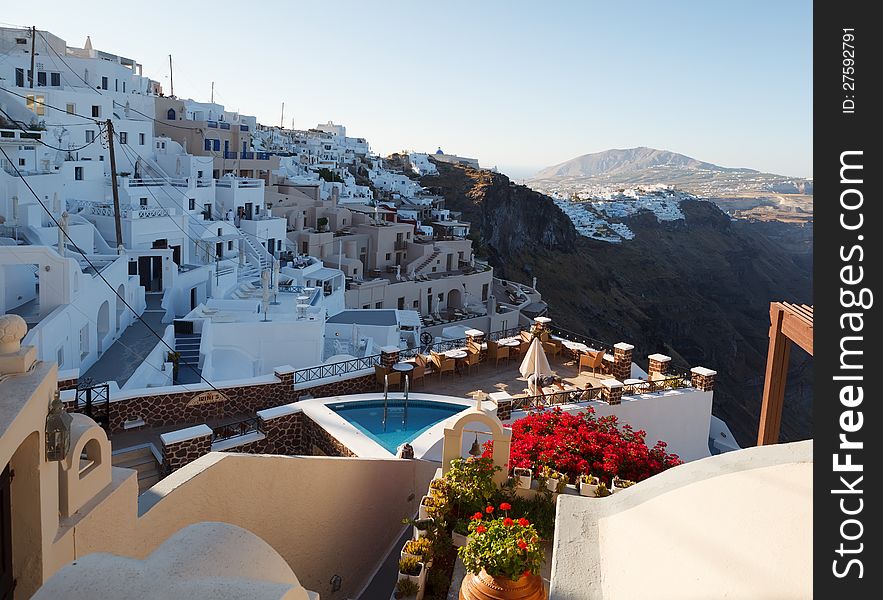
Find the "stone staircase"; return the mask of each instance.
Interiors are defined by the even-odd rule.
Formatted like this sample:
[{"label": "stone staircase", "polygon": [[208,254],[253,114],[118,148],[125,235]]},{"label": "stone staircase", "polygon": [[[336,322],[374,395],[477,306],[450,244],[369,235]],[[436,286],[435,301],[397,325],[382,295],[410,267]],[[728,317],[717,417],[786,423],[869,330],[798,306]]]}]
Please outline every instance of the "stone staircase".
[{"label": "stone staircase", "polygon": [[175,380],[175,384],[188,384],[200,382],[199,352],[201,341],[201,334],[197,333],[192,333],[188,334],[175,332],[175,350],[179,355],[178,374]]},{"label": "stone staircase", "polygon": [[114,451],[111,457],[113,467],[119,467],[133,469],[137,472],[138,480],[139,494],[150,488],[161,479],[160,470],[160,463],[151,444],[147,443]]},{"label": "stone staircase", "polygon": [[426,268],[439,256],[440,252],[439,250],[435,250],[430,256],[423,261],[414,269],[413,274],[421,274],[422,270]]},{"label": "stone staircase", "polygon": [[259,279],[263,270],[272,268],[270,256],[268,252],[248,235],[242,234],[244,239],[247,258],[246,264],[240,271],[240,279],[250,280]]}]

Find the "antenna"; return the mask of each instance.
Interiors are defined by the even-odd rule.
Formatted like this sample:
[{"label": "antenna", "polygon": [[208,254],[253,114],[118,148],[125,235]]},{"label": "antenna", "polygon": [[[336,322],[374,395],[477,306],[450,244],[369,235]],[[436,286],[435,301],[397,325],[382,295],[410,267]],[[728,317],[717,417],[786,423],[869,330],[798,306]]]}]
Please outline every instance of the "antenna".
[{"label": "antenna", "polygon": [[280,122],[280,129],[284,128],[284,102],[283,100],[282,104]]},{"label": "antenna", "polygon": [[172,56],[170,53],[169,57],[170,75],[170,94],[173,99],[174,97],[173,73],[172,60]]},{"label": "antenna", "polygon": [[212,81],[211,84],[211,100],[210,100],[213,105],[214,101],[214,81]]}]

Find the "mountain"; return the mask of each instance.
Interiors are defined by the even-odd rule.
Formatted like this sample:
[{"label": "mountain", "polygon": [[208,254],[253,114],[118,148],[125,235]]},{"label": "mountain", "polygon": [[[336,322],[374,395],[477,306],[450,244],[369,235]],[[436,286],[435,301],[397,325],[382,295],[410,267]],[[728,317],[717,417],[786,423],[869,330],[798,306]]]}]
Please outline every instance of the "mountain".
[{"label": "mountain", "polygon": [[595,177],[603,175],[629,175],[649,169],[681,170],[758,173],[750,169],[735,169],[722,167],[673,152],[645,147],[638,147],[629,149],[614,149],[580,156],[560,164],[543,169],[532,179],[546,179],[562,177]]},{"label": "mountain", "polygon": [[599,198],[618,189],[641,187],[667,186],[709,199],[734,216],[758,220],[775,220],[797,222],[812,221],[813,180],[760,172],[752,169],[724,167],[673,152],[644,147],[627,149],[617,149],[583,155],[560,164],[545,168],[527,182],[532,189],[557,197],[586,199]]},{"label": "mountain", "polygon": [[[530,284],[534,275],[555,323],[563,328],[612,343],[624,341],[634,344],[636,360],[646,368],[646,356],[659,351],[683,366],[707,366],[719,372],[714,399],[713,413],[726,421],[742,446],[755,444],[768,341],[769,303],[776,300],[812,303],[812,225],[733,220],[711,202],[690,198],[679,203],[684,219],[660,222],[652,212],[642,210],[624,219],[635,237],[617,245],[582,237],[550,197],[511,182],[504,174],[439,163],[439,176],[423,177],[420,183],[445,196],[447,209],[463,212],[463,219],[471,221],[474,246],[495,268],[495,276]],[[812,436],[812,359],[795,349],[792,354],[782,422],[782,440],[805,439]]]}]

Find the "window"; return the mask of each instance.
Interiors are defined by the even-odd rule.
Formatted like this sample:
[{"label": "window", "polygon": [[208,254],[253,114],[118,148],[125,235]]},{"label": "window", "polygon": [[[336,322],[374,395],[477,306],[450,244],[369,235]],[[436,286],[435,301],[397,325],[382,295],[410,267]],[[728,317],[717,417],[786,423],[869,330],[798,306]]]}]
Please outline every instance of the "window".
[{"label": "window", "polygon": [[59,368],[61,368],[64,363],[64,347],[62,346],[58,348],[57,353],[57,363]]},{"label": "window", "polygon": [[382,309],[382,302],[378,302],[375,304],[375,308],[378,309]]},{"label": "window", "polygon": [[220,141],[219,139],[215,139],[214,141],[213,139],[213,150],[216,151],[220,151]]},{"label": "window", "polygon": [[15,85],[18,87],[24,87],[25,84],[24,79],[24,68],[15,68]]},{"label": "window", "polygon": [[419,307],[419,302],[418,300],[414,300],[413,303],[413,309],[418,309]]},{"label": "window", "polygon": [[36,95],[28,94],[26,97],[26,107],[37,115],[42,117],[45,113],[45,97],[42,95]]},{"label": "window", "polygon": [[189,210],[195,210],[195,204],[196,200],[194,198],[190,198],[189,201]]},{"label": "window", "polygon": [[88,144],[89,143],[93,142],[95,138],[95,130],[85,130],[85,140]]},{"label": "window", "polygon": [[37,86],[40,86],[45,87],[47,83],[46,71],[38,71],[37,74]]},{"label": "window", "polygon": [[26,159],[22,158],[19,158],[19,166],[22,167],[26,166]]},{"label": "window", "polygon": [[146,197],[142,197],[141,199],[140,197],[140,206],[142,207],[146,207],[148,203],[148,199]]},{"label": "window", "polygon": [[489,290],[489,284],[485,283],[482,287],[482,302],[486,302],[488,298]]},{"label": "window", "polygon": [[397,302],[397,306],[398,310],[404,310],[405,303],[405,299],[404,297],[400,297]]},{"label": "window", "polygon": [[26,45],[27,43],[27,39],[25,38],[16,38],[15,40],[17,45]]},{"label": "window", "polygon": [[100,106],[98,105],[92,105],[91,110],[91,116],[94,118],[98,118],[101,116],[100,113]]},{"label": "window", "polygon": [[167,120],[176,120],[176,113],[174,109],[170,108],[167,112]]},{"label": "window", "polygon": [[210,139],[205,139],[204,142],[204,150],[207,151],[211,151],[212,149],[212,140]]},{"label": "window", "polygon": [[202,170],[198,170],[197,173],[197,177],[198,179],[202,179],[204,177],[204,173]]},{"label": "window", "polygon": [[387,261],[391,260],[391,253],[386,253],[385,258]]},{"label": "window", "polygon": [[75,180],[79,181],[83,180],[83,167],[75,167]]},{"label": "window", "polygon": [[75,104],[71,103],[67,103],[66,106],[66,110],[67,114],[75,114],[76,110]]},{"label": "window", "polygon": [[89,329],[87,324],[81,328],[79,338],[80,354],[82,358],[86,357],[89,353]]},{"label": "window", "polygon": [[122,83],[122,92],[125,93],[126,91],[126,83],[124,80]]},{"label": "window", "polygon": [[145,145],[145,134],[143,133],[139,133],[139,145]]},{"label": "window", "polygon": [[277,243],[277,251],[281,251],[282,249],[282,240],[278,240]]},{"label": "window", "polygon": [[227,247],[228,251],[232,251],[233,249],[233,241],[228,241]]},{"label": "window", "polygon": [[366,304],[361,307],[364,309],[369,309],[370,307],[370,305],[368,304]]},{"label": "window", "polygon": [[50,85],[54,87],[60,87],[61,83],[60,77],[60,73],[58,72],[53,72],[51,73],[50,74]]},{"label": "window", "polygon": [[119,132],[119,138],[120,144],[127,144],[128,142],[128,136],[127,132]]},{"label": "window", "polygon": [[102,77],[101,80],[101,88],[105,90],[109,89],[108,88],[108,78],[106,77]]},{"label": "window", "polygon": [[115,92],[119,92],[119,80],[117,79],[115,79]]}]

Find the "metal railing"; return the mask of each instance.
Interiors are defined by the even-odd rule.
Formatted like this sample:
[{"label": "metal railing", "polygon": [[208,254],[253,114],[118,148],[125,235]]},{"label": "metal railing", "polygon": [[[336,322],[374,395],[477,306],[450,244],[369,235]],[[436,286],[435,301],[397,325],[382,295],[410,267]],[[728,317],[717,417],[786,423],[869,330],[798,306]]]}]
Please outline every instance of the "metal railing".
[{"label": "metal railing", "polygon": [[257,417],[251,417],[242,420],[212,428],[212,443],[232,439],[256,432],[260,431],[259,425],[261,420]]},{"label": "metal railing", "polygon": [[223,156],[224,159],[236,159],[238,155],[238,152],[234,151],[224,151]]},{"label": "metal railing", "polygon": [[[601,399],[603,387],[597,386],[578,389],[564,390],[556,390],[540,395],[514,397],[511,402],[511,411],[524,411],[539,410],[561,405],[573,404]],[[644,381],[625,385],[621,388],[623,396],[659,392],[692,387],[691,380],[688,374],[667,375],[666,378],[652,381]]]},{"label": "metal railing", "polygon": [[612,353],[613,349],[613,344],[603,341],[578,333],[554,326],[548,328],[551,334],[567,340],[582,343],[597,350],[602,350],[606,353]]},{"label": "metal railing", "polygon": [[360,358],[306,368],[295,371],[294,376],[294,383],[298,384],[331,377],[349,374],[368,369],[373,369],[376,364],[379,364],[380,358],[380,354]]}]

